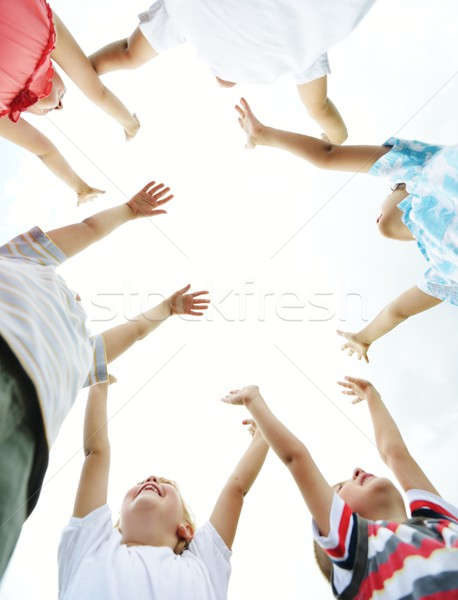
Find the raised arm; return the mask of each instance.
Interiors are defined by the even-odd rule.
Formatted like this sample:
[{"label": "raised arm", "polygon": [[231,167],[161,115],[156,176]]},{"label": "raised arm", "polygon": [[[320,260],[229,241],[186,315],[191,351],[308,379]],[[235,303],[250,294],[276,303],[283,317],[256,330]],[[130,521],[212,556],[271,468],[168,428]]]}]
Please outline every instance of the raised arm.
[{"label": "raised arm", "polygon": [[177,291],[158,305],[146,312],[138,315],[122,324],[105,331],[103,335],[108,363],[114,360],[134,344],[151,333],[170,316],[184,314],[195,316],[202,316],[210,303],[209,299],[200,297],[209,291],[200,291],[192,293],[187,293],[192,286],[188,285]]},{"label": "raised arm", "polygon": [[171,189],[153,181],[149,183],[126,203],[116,207],[98,213],[78,223],[49,231],[47,234],[67,257],[71,257],[85,249],[90,245],[102,239],[124,223],[142,217],[148,217],[166,213],[166,210],[158,209],[174,197],[168,193]]},{"label": "raised arm", "polygon": [[269,447],[260,432],[256,430],[256,425],[250,419],[243,422],[250,425],[253,438],[251,443],[232,473],[221,492],[213,510],[210,521],[224,541],[227,547],[231,548],[235,537],[239,519],[243,507],[244,499],[257,477],[264,463]]},{"label": "raised arm", "polygon": [[69,164],[50,140],[25,120],[20,118],[18,122],[14,123],[7,117],[0,118],[0,135],[9,141],[31,152],[37,156],[50,171],[76,192],[79,204],[94,198],[98,195],[104,193],[104,191],[90,186],[76,174]]},{"label": "raised arm", "polygon": [[121,101],[107,88],[103,84],[87,57],[58,16],[53,11],[53,18],[57,35],[56,46],[51,55],[52,57],[85,95],[101,109],[116,120],[125,130],[126,139],[130,139],[135,136],[138,131],[140,124],[135,114],[131,114]]},{"label": "raised arm", "polygon": [[297,439],[273,414],[262,397],[257,386],[249,386],[239,390],[233,391],[222,400],[230,404],[244,404],[251,414],[266,441],[288,468],[293,476],[306,503],[322,534],[326,536],[329,532],[329,517],[333,496],[333,491],[319,470],[304,444]]},{"label": "raised arm", "polygon": [[342,346],[341,350],[348,350],[349,357],[356,353],[358,359],[363,358],[367,363],[369,361],[367,353],[372,343],[393,329],[408,318],[433,307],[441,303],[443,301],[425,293],[416,286],[414,286],[402,294],[388,305],[364,328],[357,333],[345,332],[337,329],[337,333],[346,339],[346,343]]},{"label": "raised arm", "polygon": [[82,518],[97,508],[106,504],[110,463],[110,446],[108,437],[107,412],[108,383],[103,383],[90,388],[86,407],[83,437],[85,460],[82,469],[73,512],[73,516]]},{"label": "raised arm", "polygon": [[361,379],[347,376],[344,381],[338,382],[344,389],[342,393],[353,397],[353,403],[355,404],[361,401],[366,401],[370,411],[377,448],[382,459],[392,471],[404,491],[411,489],[420,489],[440,495],[410,454],[407,447],[395,422],[374,386],[368,381]]},{"label": "raised arm", "polygon": [[235,107],[239,115],[239,124],[247,135],[247,142],[246,147],[250,149],[258,145],[270,146],[287,151],[309,162],[315,166],[324,169],[346,171],[366,173],[378,159],[391,149],[383,146],[340,146],[321,139],[264,126],[254,115],[246,101],[242,98],[239,105]]}]

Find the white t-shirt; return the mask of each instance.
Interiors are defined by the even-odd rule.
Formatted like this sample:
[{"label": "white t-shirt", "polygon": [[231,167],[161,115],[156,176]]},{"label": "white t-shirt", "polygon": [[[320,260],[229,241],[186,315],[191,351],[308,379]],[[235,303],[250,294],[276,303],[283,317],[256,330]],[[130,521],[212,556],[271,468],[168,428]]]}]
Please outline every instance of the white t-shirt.
[{"label": "white t-shirt", "polygon": [[373,5],[376,0],[156,0],[149,10],[140,15],[140,29],[156,51],[161,52],[186,41],[193,45],[199,58],[209,67],[213,74],[225,80],[240,83],[252,83],[267,84],[288,73],[293,75],[298,84],[313,80],[329,72],[327,59],[324,53],[350,33]]},{"label": "white t-shirt", "polygon": [[231,571],[230,560],[231,552],[209,521],[197,531],[188,549],[178,556],[168,547],[138,546],[127,546],[121,543],[121,535],[118,529],[114,530],[109,505],[103,505],[82,519],[72,517],[62,534],[58,552],[59,572],[59,600],[226,600],[228,583]]}]

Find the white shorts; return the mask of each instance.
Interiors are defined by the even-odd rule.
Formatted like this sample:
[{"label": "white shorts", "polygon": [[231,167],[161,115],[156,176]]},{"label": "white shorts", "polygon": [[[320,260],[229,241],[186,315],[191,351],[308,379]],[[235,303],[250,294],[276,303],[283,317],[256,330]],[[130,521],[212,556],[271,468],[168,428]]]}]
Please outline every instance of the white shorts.
[{"label": "white shorts", "polygon": [[140,20],[139,27],[142,33],[156,52],[161,53],[174,47],[186,41],[184,37],[170,18],[162,0],[156,0],[147,11],[143,12],[138,15]]},{"label": "white shorts", "polygon": [[294,74],[293,77],[297,85],[308,83],[314,80],[322,77],[327,75],[331,73],[328,56],[326,52],[319,56],[317,60],[304,72],[300,74]]}]

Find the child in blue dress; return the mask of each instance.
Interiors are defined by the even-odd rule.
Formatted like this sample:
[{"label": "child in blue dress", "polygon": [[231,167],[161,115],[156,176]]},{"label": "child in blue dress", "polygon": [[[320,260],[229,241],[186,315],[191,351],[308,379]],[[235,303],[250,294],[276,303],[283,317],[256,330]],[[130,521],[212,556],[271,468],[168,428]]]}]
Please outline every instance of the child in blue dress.
[{"label": "child in blue dress", "polygon": [[337,146],[320,139],[266,127],[256,119],[244,98],[236,108],[239,115],[239,123],[247,134],[247,148],[263,145],[275,147],[291,152],[320,168],[364,173],[389,178],[393,185],[392,191],[383,202],[377,224],[382,235],[393,239],[416,242],[428,264],[427,269],[417,285],[409,289],[389,304],[364,328],[356,333],[337,331],[346,341],[342,348],[368,362],[368,351],[372,343],[411,316],[433,307],[445,300],[458,306],[458,146],[442,146],[391,138],[380,146]]},{"label": "child in blue dress", "polygon": [[335,597],[344,600],[444,600],[458,597],[458,509],[442,498],[410,453],[397,426],[371,382],[347,376],[340,384],[344,389],[343,393],[353,397],[353,403],[366,400],[373,425],[376,444],[382,459],[392,471],[408,500],[410,517],[407,512],[403,497],[391,480],[368,473],[359,467],[353,470],[352,477],[333,486],[329,485],[305,446],[273,414],[262,397],[257,386],[250,386],[231,392],[222,400],[229,404],[243,405],[247,408],[267,442],[289,469],[314,520],[313,527],[317,561],[332,587]]}]

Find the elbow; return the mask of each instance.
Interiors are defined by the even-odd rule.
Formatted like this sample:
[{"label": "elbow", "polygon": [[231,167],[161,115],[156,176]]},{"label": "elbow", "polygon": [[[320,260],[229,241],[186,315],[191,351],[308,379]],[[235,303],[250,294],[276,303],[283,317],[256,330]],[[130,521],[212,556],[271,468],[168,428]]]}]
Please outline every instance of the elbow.
[{"label": "elbow", "polygon": [[48,142],[40,146],[40,147],[34,151],[35,154],[41,161],[45,163],[59,153],[56,147],[48,140],[45,141]]},{"label": "elbow", "polygon": [[105,441],[104,443],[98,444],[84,443],[84,450],[85,460],[94,458],[96,459],[100,457],[105,459],[110,457],[111,450],[109,442]]},{"label": "elbow", "polygon": [[300,442],[298,442],[279,457],[292,473],[295,471],[298,465],[303,465],[304,461],[308,455],[308,452],[304,445]]},{"label": "elbow", "polygon": [[334,159],[335,157],[335,150],[339,147],[331,143],[323,140],[321,150],[317,156],[313,163],[316,167],[327,170],[335,169]]}]

